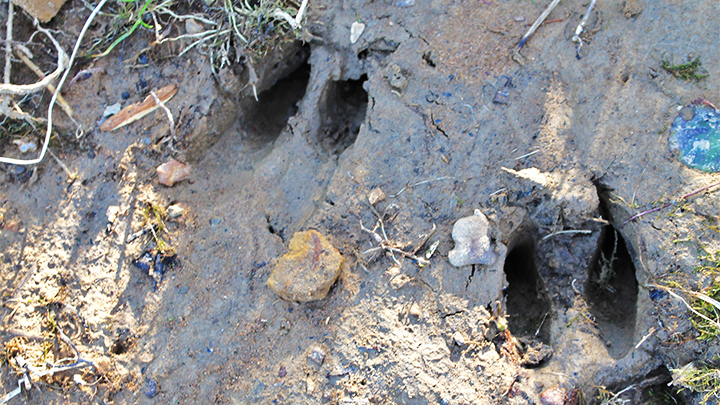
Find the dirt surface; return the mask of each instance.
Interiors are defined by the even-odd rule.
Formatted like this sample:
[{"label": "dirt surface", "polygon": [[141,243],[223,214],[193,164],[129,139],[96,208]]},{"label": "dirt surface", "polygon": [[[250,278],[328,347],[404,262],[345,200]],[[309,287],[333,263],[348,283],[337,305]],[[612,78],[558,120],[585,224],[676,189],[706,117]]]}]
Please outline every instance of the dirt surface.
[{"label": "dirt surface", "polygon": [[[720,251],[717,224],[720,206],[712,191],[623,225],[629,217],[719,181],[719,176],[690,169],[667,147],[668,127],[682,106],[700,97],[719,103],[720,54],[716,53],[715,19],[720,7],[715,1],[598,1],[589,19],[580,52],[571,39],[588,3],[562,1],[513,61],[512,50],[546,5],[544,1],[455,1],[379,2],[311,1],[302,41],[287,42],[256,64],[258,101],[254,99],[247,62],[213,73],[204,54],[172,58],[182,44],[152,48],[144,65],[136,55],[152,41],[152,32],[139,32],[111,55],[75,69],[99,67],[105,70],[63,92],[87,133],[77,140],[70,121],[62,118],[50,149],[78,176],[73,181],[51,157],[35,168],[3,167],[0,189],[3,308],[2,338],[8,359],[19,354],[37,366],[74,354],[56,335],[58,325],[83,357],[98,365],[41,378],[27,398],[15,398],[9,403],[52,403],[525,404],[540,403],[540,393],[557,385],[572,403],[600,403],[601,386],[616,392],[633,385],[622,397],[634,403],[699,403],[699,397],[667,388],[671,369],[718,356],[717,340],[700,341],[683,303],[651,285],[681,285],[697,292],[717,284],[716,273],[699,271],[701,251]],[[283,302],[266,287],[267,278],[295,232],[312,229],[321,232],[347,260],[339,279],[324,300],[306,303]],[[150,202],[162,208],[181,202],[185,214],[164,223],[178,259],[158,284],[132,262],[156,247],[147,235],[128,241],[143,228],[143,213]],[[448,261],[453,223],[477,209],[488,217],[493,248],[499,259],[493,264],[454,268]],[[167,104],[174,115],[178,140],[171,140],[167,117],[162,109],[111,134],[96,129],[106,105],[140,102],[151,90],[178,83],[179,93]],[[440,242],[426,267],[398,254],[362,253],[378,245],[369,232],[377,220],[374,210],[384,219],[384,233],[397,248],[423,255],[434,242]],[[53,22],[64,27],[63,46],[68,50],[89,13],[79,1],[68,1]],[[662,60],[684,61],[700,55],[709,78],[684,82],[662,69]],[[193,165],[190,177],[170,188],[158,184],[154,168],[174,157]],[[16,369],[6,360],[0,375],[5,393],[17,387]],[[16,63],[13,83],[32,83],[35,77]],[[366,25],[361,38],[350,45],[350,25],[358,19]],[[371,208],[366,195],[379,187],[387,196]],[[27,102],[39,109],[48,97],[39,95]],[[3,156],[20,155],[8,140]],[[437,227],[422,248],[418,244]]]}]

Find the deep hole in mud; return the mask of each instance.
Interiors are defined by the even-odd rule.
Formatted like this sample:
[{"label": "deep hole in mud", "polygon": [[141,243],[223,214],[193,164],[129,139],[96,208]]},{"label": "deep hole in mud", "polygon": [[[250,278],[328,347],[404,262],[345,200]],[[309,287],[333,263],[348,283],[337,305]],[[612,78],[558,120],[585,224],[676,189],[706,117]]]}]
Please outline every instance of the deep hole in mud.
[{"label": "deep hole in mud", "polygon": [[256,134],[261,142],[273,142],[287,125],[289,118],[296,114],[298,107],[298,102],[304,97],[310,77],[310,66],[305,59],[297,69],[278,81],[270,88],[258,94],[258,101],[250,100],[243,115],[248,133]]},{"label": "deep hole in mud", "polygon": [[533,336],[545,343],[549,343],[550,333],[551,303],[544,284],[538,272],[535,260],[535,243],[532,237],[528,235],[518,241],[509,251],[504,266],[504,271],[509,285],[505,292],[507,305],[508,325],[514,335],[523,336]]},{"label": "deep hole in mud", "polygon": [[[610,356],[616,359],[623,357],[633,347],[633,338],[636,320],[636,311],[638,288],[634,264],[622,234],[613,225],[606,225],[602,229],[595,252],[590,262],[585,289],[586,296],[590,311],[595,318],[601,335],[606,343]],[[612,224],[612,218],[609,208],[607,190],[598,185],[598,193],[600,197],[600,213]]]},{"label": "deep hole in mud", "polygon": [[360,130],[360,126],[364,122],[368,103],[368,93],[363,87],[364,82],[367,81],[367,75],[363,75],[358,79],[332,82],[328,84],[323,98],[325,107],[321,109],[322,127],[320,131],[318,142],[323,151],[332,155],[338,155],[354,143]]}]

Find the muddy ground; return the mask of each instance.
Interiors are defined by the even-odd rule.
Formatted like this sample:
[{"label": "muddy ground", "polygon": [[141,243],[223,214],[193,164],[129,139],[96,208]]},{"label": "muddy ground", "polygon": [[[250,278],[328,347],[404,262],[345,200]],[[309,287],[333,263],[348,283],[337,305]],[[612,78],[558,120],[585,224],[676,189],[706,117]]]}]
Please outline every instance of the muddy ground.
[{"label": "muddy ground", "polygon": [[[698,291],[719,283],[712,271],[699,271],[702,250],[720,250],[717,226],[720,205],[712,191],[623,225],[630,216],[719,181],[718,176],[687,168],[668,147],[668,127],[682,106],[700,97],[719,102],[720,55],[716,51],[715,19],[720,7],[715,1],[599,1],[589,19],[581,51],[570,39],[588,3],[562,1],[514,60],[511,51],[547,2],[519,0],[394,2],[312,0],[301,41],[286,42],[257,64],[259,101],[254,99],[246,62],[213,74],[207,56],[195,51],[173,59],[183,44],[151,48],[146,65],[134,56],[147,47],[155,34],[141,31],[107,57],[74,68],[103,67],[105,71],[64,91],[86,133],[78,140],[70,121],[62,118],[50,149],[78,176],[74,181],[50,157],[35,168],[4,167],[0,185],[3,316],[1,336],[7,350],[0,377],[5,393],[16,389],[19,376],[7,357],[19,355],[38,366],[73,354],[57,337],[56,323],[84,357],[98,365],[35,380],[37,388],[9,403],[50,403],[525,404],[540,403],[540,393],[556,385],[567,394],[567,403],[600,403],[605,388],[634,403],[699,403],[699,397],[667,387],[672,369],[718,356],[716,340],[700,341],[683,303],[651,285],[681,286]],[[279,300],[264,284],[295,231],[321,231],[347,260],[340,277],[325,299],[307,304]],[[178,260],[158,285],[131,262],[155,246],[146,236],[127,242],[141,227],[147,205],[185,204],[185,215],[165,223]],[[488,216],[497,263],[455,268],[448,261],[453,223],[479,209]],[[175,118],[178,141],[169,140],[168,118],[160,110],[116,132],[102,132],[97,127],[106,105],[140,102],[150,90],[177,83],[180,91],[168,105]],[[421,254],[435,241],[440,244],[424,268],[408,259],[361,253],[377,244],[359,225],[372,226],[377,221],[366,199],[370,189],[380,187],[388,197],[374,206],[386,219],[386,236],[409,251],[436,226]],[[80,1],[69,1],[51,24],[63,28],[62,44],[68,51],[89,13]],[[662,60],[682,61],[699,56],[710,77],[700,81],[681,81],[662,68]],[[158,184],[155,168],[173,157],[193,164],[190,178],[170,188]],[[23,105],[40,116],[48,94],[34,96]],[[35,76],[14,63],[13,83],[31,83]],[[358,42],[350,44],[350,25],[359,19],[367,26]],[[6,139],[2,155],[19,156],[16,146]],[[16,18],[30,35],[29,19],[17,11]],[[104,26],[99,22],[88,34],[99,36]],[[521,176],[536,167],[541,178]],[[35,51],[52,48],[38,40]]]}]

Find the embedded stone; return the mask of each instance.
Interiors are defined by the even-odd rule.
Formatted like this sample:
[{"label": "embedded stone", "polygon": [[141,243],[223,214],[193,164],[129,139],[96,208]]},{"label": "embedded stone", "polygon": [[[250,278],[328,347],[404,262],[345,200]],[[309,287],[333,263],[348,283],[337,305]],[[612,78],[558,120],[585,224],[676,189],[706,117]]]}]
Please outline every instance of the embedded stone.
[{"label": "embedded stone", "polygon": [[289,245],[289,252],[281,257],[267,281],[268,288],[284,300],[305,302],[323,299],[339,275],[345,259],[339,252],[322,234],[314,230],[294,233]]},{"label": "embedded stone", "polygon": [[454,225],[452,233],[452,237],[456,244],[454,249],[449,252],[448,257],[451,264],[456,267],[460,267],[475,264],[490,265],[494,264],[497,259],[497,254],[493,251],[490,238],[488,234],[489,228],[489,222],[485,216],[481,211],[476,209],[474,215],[459,219]]}]

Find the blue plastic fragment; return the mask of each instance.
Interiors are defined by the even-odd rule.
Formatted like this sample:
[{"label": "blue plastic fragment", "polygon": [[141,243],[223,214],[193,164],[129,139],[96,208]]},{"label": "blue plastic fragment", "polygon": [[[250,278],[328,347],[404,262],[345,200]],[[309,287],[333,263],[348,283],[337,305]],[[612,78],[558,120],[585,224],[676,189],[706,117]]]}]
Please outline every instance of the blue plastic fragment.
[{"label": "blue plastic fragment", "polygon": [[671,127],[669,142],[670,148],[680,152],[680,160],[687,165],[698,170],[709,172],[720,172],[720,111],[711,103],[703,99],[697,99],[676,117]]}]

